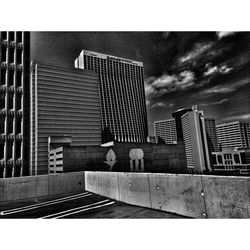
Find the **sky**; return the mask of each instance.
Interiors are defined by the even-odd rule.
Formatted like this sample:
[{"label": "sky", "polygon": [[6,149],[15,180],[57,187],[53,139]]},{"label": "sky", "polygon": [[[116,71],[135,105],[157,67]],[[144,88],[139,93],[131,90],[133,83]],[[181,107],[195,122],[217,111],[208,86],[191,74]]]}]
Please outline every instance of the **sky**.
[{"label": "sky", "polygon": [[153,121],[172,118],[172,112],[180,108],[185,108],[197,105],[204,111],[205,117],[214,118],[217,123],[239,120],[250,123],[250,32],[31,32],[31,59],[66,67],[73,67],[75,59],[83,48],[85,49],[144,62],[144,79],[149,129],[149,133],[153,136]]}]

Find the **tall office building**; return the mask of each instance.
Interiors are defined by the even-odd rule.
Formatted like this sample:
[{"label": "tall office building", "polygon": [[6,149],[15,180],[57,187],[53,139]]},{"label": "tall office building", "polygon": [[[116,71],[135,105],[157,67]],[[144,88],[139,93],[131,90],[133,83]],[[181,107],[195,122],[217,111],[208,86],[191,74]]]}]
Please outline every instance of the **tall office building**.
[{"label": "tall office building", "polygon": [[28,175],[28,171],[29,127],[29,118],[28,114],[29,110],[29,74],[30,52],[30,36],[29,32],[0,32],[0,62],[1,66],[0,83],[0,178],[16,177],[26,175]]},{"label": "tall office building", "polygon": [[250,145],[250,136],[249,138],[250,132],[249,134],[250,129],[250,125],[246,123],[243,123],[239,121],[236,121],[232,122],[224,123],[216,125],[216,130],[218,139],[218,143],[222,148],[231,147],[249,147]]},{"label": "tall office building", "polygon": [[175,119],[166,119],[168,120],[155,121],[154,124],[154,130],[156,138],[160,138],[164,140],[166,144],[176,144],[177,142],[177,137],[176,128]]},{"label": "tall office building", "polygon": [[182,121],[181,117],[187,112],[193,110],[190,108],[181,108],[183,109],[178,109],[178,110],[172,113],[172,116],[175,120],[176,127],[177,139],[178,142],[182,142],[184,140],[183,137]]},{"label": "tall office building", "polygon": [[67,136],[72,138],[72,146],[101,145],[101,128],[100,109],[99,90],[98,75],[94,72],[86,70],[72,69],[68,69],[55,66],[32,62],[31,67],[31,117],[30,122],[31,132],[30,171],[32,175],[48,173],[48,137],[54,137],[58,138]]},{"label": "tall office building", "polygon": [[[101,111],[101,117],[103,136],[109,132],[113,135],[113,139],[122,142],[146,142],[148,134],[147,116],[146,109],[144,84],[143,67],[143,63],[127,59],[85,50],[83,50],[75,61],[75,67],[78,68],[92,70],[98,73],[100,85]],[[103,138],[103,142],[111,139],[108,138]]]},{"label": "tall office building", "polygon": [[185,149],[186,154],[187,166],[189,172],[201,173],[205,171],[211,171],[209,156],[208,146],[206,133],[204,115],[203,111],[198,110],[197,106],[193,106],[191,111],[189,111],[182,115],[181,119],[182,121],[182,126]]},{"label": "tall office building", "polygon": [[205,126],[207,138],[208,147],[210,159],[210,163],[213,159],[212,152],[218,152],[219,150],[217,138],[216,131],[215,119],[211,118],[205,118]]}]

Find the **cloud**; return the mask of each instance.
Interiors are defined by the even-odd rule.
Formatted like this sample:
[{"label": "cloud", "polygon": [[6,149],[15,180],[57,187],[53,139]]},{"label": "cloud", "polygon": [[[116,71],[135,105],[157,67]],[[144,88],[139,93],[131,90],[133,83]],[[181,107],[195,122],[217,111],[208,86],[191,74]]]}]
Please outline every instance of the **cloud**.
[{"label": "cloud", "polygon": [[223,31],[219,32],[216,32],[217,35],[219,39],[224,38],[222,37],[230,36],[235,34],[235,32]]},{"label": "cloud", "polygon": [[163,102],[159,102],[154,104],[150,107],[153,108],[160,108],[158,107],[162,108],[166,108],[169,107],[170,108],[174,106],[174,105],[175,104],[171,103],[168,104]]},{"label": "cloud", "polygon": [[156,98],[161,96],[167,93],[184,90],[191,87],[195,85],[195,81],[196,79],[194,73],[191,71],[187,70],[177,74],[170,75],[168,74],[163,74],[162,76],[158,77],[151,77],[146,79],[145,84],[145,92],[147,97],[150,98]]},{"label": "cloud", "polygon": [[205,107],[209,106],[218,105],[222,104],[228,101],[230,99],[226,98],[221,100],[220,101],[208,103],[200,104],[198,105]]},{"label": "cloud", "polygon": [[247,114],[237,115],[228,117],[224,119],[223,120],[223,121],[227,121],[240,120],[246,120],[250,119],[250,115],[248,112]]},{"label": "cloud", "polygon": [[224,94],[229,93],[235,91],[235,90],[236,89],[231,86],[215,86],[217,87],[213,87],[209,89],[203,91],[203,94],[213,94],[220,93]]},{"label": "cloud", "polygon": [[192,60],[193,60],[199,57],[210,49],[211,49],[214,44],[215,43],[211,42],[209,43],[200,43],[196,44],[193,50],[189,52],[184,56],[180,58],[179,57],[179,62],[182,63]]},{"label": "cloud", "polygon": [[218,85],[216,86],[202,91],[202,94],[225,94],[230,93],[235,91],[239,88],[245,85],[250,83],[250,78],[246,78],[248,79],[243,79],[239,80],[236,82],[232,82],[229,84],[222,86]]},{"label": "cloud", "polygon": [[211,64],[206,64],[207,71],[205,72],[204,73],[205,76],[211,75],[215,73],[219,73],[226,74],[233,70],[233,68],[230,68],[226,65],[218,66],[211,66]]}]

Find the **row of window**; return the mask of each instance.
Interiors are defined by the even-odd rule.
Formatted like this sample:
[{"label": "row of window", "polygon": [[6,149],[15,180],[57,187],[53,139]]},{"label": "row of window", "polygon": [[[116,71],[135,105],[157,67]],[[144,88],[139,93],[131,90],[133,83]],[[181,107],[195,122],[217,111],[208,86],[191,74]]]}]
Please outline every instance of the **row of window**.
[{"label": "row of window", "polygon": [[[226,165],[233,165],[233,160],[234,158],[234,162],[237,164],[243,163],[242,164],[246,163],[245,156],[244,152],[239,154],[223,154],[223,158],[222,159],[222,155],[217,155],[217,161],[219,164],[223,164],[223,159],[224,157],[224,161]],[[233,159],[232,158],[233,156]]]},{"label": "row of window", "polygon": [[[17,94],[15,99],[15,95],[13,94],[9,94],[8,97],[8,109],[10,110],[14,109],[14,103],[16,100],[16,110],[21,110],[22,108],[22,96],[21,94]],[[6,109],[6,94],[2,93],[0,95],[0,110],[5,109]]]},{"label": "row of window", "polygon": [[2,32],[1,33],[1,39],[4,40],[8,40],[12,42],[22,43],[23,38],[22,36],[22,32],[8,32],[4,31]]},{"label": "row of window", "polygon": [[[16,134],[21,134],[22,132],[22,119],[21,117],[17,117],[15,122],[14,117],[8,117],[8,122],[7,126],[8,134],[9,135],[14,133],[14,127],[15,129]],[[0,117],[0,134],[6,134],[6,130],[5,132],[6,126],[6,118],[4,117]]]},{"label": "row of window", "polygon": [[22,72],[20,71],[16,71],[16,75],[14,70],[8,70],[8,71],[5,69],[1,69],[1,77],[0,81],[1,80],[0,84],[2,85],[6,85],[7,81],[7,76],[9,80],[8,83],[9,81],[9,86],[13,86],[15,81],[15,77],[16,79],[16,83],[17,87],[21,87],[22,85]]},{"label": "row of window", "polygon": [[15,63],[15,53],[16,55],[16,63],[18,64],[22,64],[23,55],[23,51],[21,49],[9,48],[10,49],[6,48],[8,47],[2,46],[1,51],[1,56],[0,60],[3,62],[7,62],[7,54],[8,56],[8,62],[11,63]]},{"label": "row of window", "polygon": [[[16,159],[21,158],[21,152],[22,142],[20,141],[16,141],[16,143],[10,142],[8,142],[7,151],[7,160],[13,159],[14,155],[14,149],[16,154]],[[0,144],[0,160],[3,160],[5,157],[5,151],[4,153],[6,145],[7,144],[1,143]]]}]

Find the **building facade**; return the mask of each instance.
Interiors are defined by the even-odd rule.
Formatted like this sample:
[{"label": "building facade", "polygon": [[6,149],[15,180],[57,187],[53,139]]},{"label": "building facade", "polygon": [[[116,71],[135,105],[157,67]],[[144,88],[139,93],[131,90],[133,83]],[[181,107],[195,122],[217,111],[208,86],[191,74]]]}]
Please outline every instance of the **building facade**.
[{"label": "building facade", "polygon": [[[103,136],[103,142],[114,140],[122,142],[146,142],[148,134],[147,116],[145,99],[144,80],[143,63],[127,59],[85,50],[83,50],[75,61],[75,67],[94,71],[99,75],[101,106],[101,122]],[[106,136],[109,132],[112,136]]]},{"label": "building facade", "polygon": [[99,90],[98,75],[91,71],[75,69],[68,69],[55,66],[32,62],[31,67],[31,96],[30,100],[31,106],[31,116],[30,120],[31,134],[30,167],[30,172],[32,175],[41,174],[47,174],[49,169],[48,166],[48,146],[49,138],[57,138],[60,142],[60,137],[65,138],[70,137],[72,146],[101,145],[101,126],[100,111]]},{"label": "building facade", "polygon": [[182,128],[185,147],[186,157],[187,163],[187,167],[189,170],[189,172],[200,173],[205,172],[203,171],[209,172],[212,170],[210,164],[208,146],[206,133],[205,126],[205,122],[204,115],[203,111],[198,110],[197,106],[193,106],[191,111],[189,111],[182,115],[181,120],[182,118]]},{"label": "building facade", "polygon": [[177,136],[175,119],[166,119],[168,120],[155,121],[154,124],[154,131],[156,138],[160,138],[165,141],[166,144],[176,144],[177,142]]},{"label": "building facade", "polygon": [[249,138],[250,125],[246,123],[243,123],[239,121],[236,121],[232,122],[224,123],[216,125],[216,131],[218,139],[218,143],[221,148],[232,147],[249,147],[250,145],[250,136]]},{"label": "building facade", "polygon": [[29,74],[30,52],[30,32],[2,32],[0,32],[0,61],[1,65],[0,84],[0,178],[17,177],[29,174],[28,162],[29,140]]},{"label": "building facade", "polygon": [[213,158],[212,152],[218,152],[219,150],[216,131],[215,119],[211,118],[205,118],[205,127],[207,139],[209,153],[210,159],[210,163],[212,162],[214,157]]},{"label": "building facade", "polygon": [[222,151],[218,152],[214,152],[213,154],[215,157],[216,161],[214,165],[213,166],[215,173],[221,173],[246,175],[250,175],[250,148],[235,148],[230,147],[226,148],[222,148]]}]

